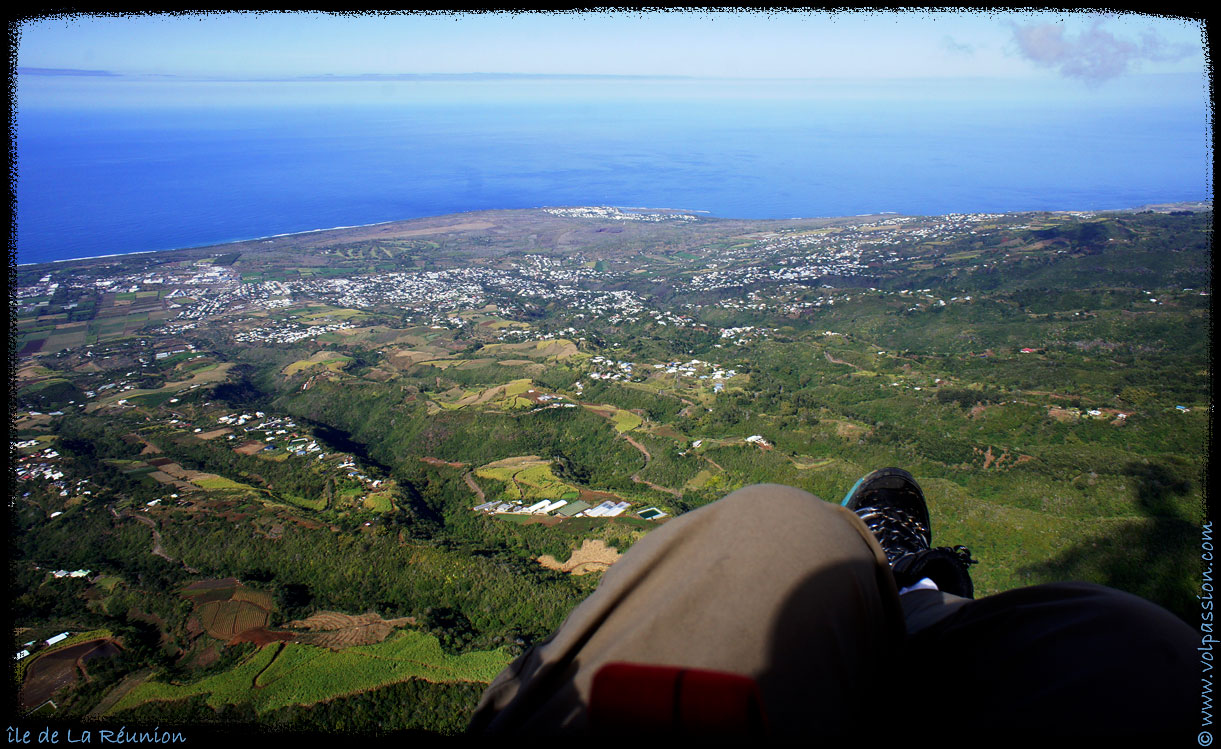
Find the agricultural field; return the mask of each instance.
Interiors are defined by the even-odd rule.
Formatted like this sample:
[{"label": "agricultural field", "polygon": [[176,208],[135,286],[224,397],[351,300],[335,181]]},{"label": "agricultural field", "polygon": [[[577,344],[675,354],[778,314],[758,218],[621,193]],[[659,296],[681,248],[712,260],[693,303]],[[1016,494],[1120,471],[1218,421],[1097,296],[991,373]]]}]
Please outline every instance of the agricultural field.
[{"label": "agricultural field", "polygon": [[30,710],[37,709],[49,701],[56,693],[72,686],[79,680],[86,678],[90,662],[96,666],[96,660],[113,658],[119,654],[119,649],[111,639],[89,639],[77,638],[72,644],[59,643],[60,647],[40,655],[35,662],[29,664],[21,675],[20,703],[23,709]]},{"label": "agricultural field", "polygon": [[509,661],[503,651],[470,652],[457,656],[446,656],[435,638],[408,630],[378,644],[357,646],[336,650],[289,642],[265,645],[247,660],[229,671],[192,684],[179,686],[149,680],[134,689],[110,709],[109,716],[121,717],[122,712],[150,701],[169,702],[205,694],[208,706],[218,709],[226,705],[250,705],[258,714],[291,705],[306,705],[415,678],[436,682],[489,682]]},{"label": "agricultural field", "polygon": [[288,377],[308,369],[318,366],[333,372],[342,370],[345,365],[352,359],[335,351],[321,351],[306,359],[297,361],[290,364],[283,369],[283,374]]},{"label": "agricultural field", "polygon": [[644,421],[642,417],[632,412],[606,405],[599,406],[586,406],[589,410],[608,419],[613,424],[616,431],[620,433],[627,432],[640,427]]},{"label": "agricultural field", "polygon": [[305,631],[293,635],[293,640],[305,644],[337,650],[358,645],[370,645],[382,642],[397,628],[417,623],[413,617],[405,617],[387,620],[372,612],[356,616],[335,612],[319,612],[304,620],[289,622],[286,626],[291,629]]},{"label": "agricultural field", "polygon": [[474,475],[480,478],[489,479],[503,484],[505,488],[501,496],[504,500],[529,504],[545,499],[552,500],[556,499],[575,500],[580,496],[580,489],[555,477],[549,461],[542,460],[535,456],[519,456],[487,464],[475,470]]},{"label": "agricultural field", "polygon": [[195,616],[203,629],[208,635],[224,642],[228,642],[244,632],[265,627],[274,608],[274,601],[268,593],[247,588],[236,581],[212,581],[194,584],[183,591],[182,595],[192,602]]}]

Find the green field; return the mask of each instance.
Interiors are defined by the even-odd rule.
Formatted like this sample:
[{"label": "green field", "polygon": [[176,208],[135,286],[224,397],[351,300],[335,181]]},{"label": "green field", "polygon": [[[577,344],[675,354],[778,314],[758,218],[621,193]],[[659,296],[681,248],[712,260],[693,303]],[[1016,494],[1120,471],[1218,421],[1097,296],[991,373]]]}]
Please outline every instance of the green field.
[{"label": "green field", "polygon": [[249,490],[254,491],[255,487],[228,479],[220,476],[210,476],[208,477],[199,477],[191,479],[191,482],[204,489],[213,490]]},{"label": "green field", "polygon": [[532,504],[544,499],[552,500],[561,499],[572,500],[579,496],[578,488],[556,477],[551,467],[547,462],[526,458],[513,458],[480,468],[475,471],[476,476],[500,482],[504,485],[503,500]]},{"label": "green field", "polygon": [[284,368],[283,374],[290,376],[300,371],[316,366],[321,366],[330,371],[340,371],[352,358],[336,352],[324,351],[316,354],[308,359],[296,361]]},{"label": "green field", "polygon": [[337,651],[289,642],[264,646],[249,658],[229,671],[186,685],[173,685],[153,680],[139,685],[118,702],[107,715],[119,717],[123,711],[149,701],[181,700],[197,695],[207,695],[207,704],[218,709],[225,705],[249,704],[260,713],[295,704],[306,705],[414,678],[437,682],[469,681],[487,683],[510,661],[503,650],[482,651],[450,656],[443,653],[435,637],[413,631],[404,631],[377,645],[357,646]]},{"label": "green field", "polygon": [[637,428],[643,423],[643,419],[635,414],[627,411],[617,409],[611,418],[612,422],[615,426],[616,431],[623,433]]}]

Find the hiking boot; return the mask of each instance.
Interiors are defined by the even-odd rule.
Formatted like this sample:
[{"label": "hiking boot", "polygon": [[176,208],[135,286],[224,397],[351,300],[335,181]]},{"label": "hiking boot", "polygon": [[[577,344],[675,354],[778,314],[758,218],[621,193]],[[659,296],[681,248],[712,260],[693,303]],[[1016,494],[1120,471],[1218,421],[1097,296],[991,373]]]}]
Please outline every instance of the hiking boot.
[{"label": "hiking boot", "polygon": [[873,472],[859,480],[848,492],[841,504],[859,516],[873,534],[884,551],[900,590],[928,577],[943,591],[966,598],[973,598],[973,586],[968,571],[968,565],[976,563],[965,546],[930,548],[932,540],[928,510],[922,491],[912,475],[901,468],[885,468]]}]

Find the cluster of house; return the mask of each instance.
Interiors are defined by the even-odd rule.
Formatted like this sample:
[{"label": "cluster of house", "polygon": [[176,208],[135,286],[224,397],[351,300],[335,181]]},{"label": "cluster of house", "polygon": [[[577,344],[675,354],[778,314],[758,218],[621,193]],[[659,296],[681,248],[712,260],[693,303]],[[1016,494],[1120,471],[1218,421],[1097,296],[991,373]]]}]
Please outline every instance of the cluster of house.
[{"label": "cluster of house", "polygon": [[619,380],[626,380],[632,377],[635,364],[628,361],[616,361],[599,355],[593,357],[588,361],[597,369],[589,374],[590,379]]},{"label": "cluster of house", "polygon": [[294,294],[323,299],[339,306],[359,309],[385,305],[391,305],[405,309],[432,309],[479,308],[487,303],[486,295],[480,281],[488,271],[481,268],[459,268],[436,271],[402,272],[289,282]]},{"label": "cluster of house", "polygon": [[302,325],[292,322],[277,322],[247,331],[236,333],[233,339],[240,342],[261,343],[291,343],[315,337],[335,331],[354,327],[352,323],[346,322],[334,322],[308,326]]},{"label": "cluster of house", "polygon": [[[17,300],[29,299],[43,296],[52,296],[58,290],[59,284],[52,281],[50,274],[40,278],[36,283],[25,286],[19,286],[13,293],[12,299]],[[40,308],[48,307],[50,302],[46,299],[18,309],[19,314],[28,314]]]},{"label": "cluster of house", "polygon": [[[812,254],[778,260],[773,256],[782,249],[774,240],[755,244],[745,251],[743,260],[748,264],[718,269],[714,268],[690,278],[689,285],[696,292],[739,287],[762,283],[778,283],[806,281],[830,275],[855,275],[865,270],[868,263],[862,260],[862,249],[841,235],[834,235],[843,246],[825,248]],[[819,235],[809,238],[811,242],[825,243],[827,235]]]},{"label": "cluster of house", "polygon": [[892,263],[907,259],[895,245],[914,239],[924,241],[962,233],[975,234],[971,226],[980,222],[1000,218],[1000,214],[953,214],[933,219],[896,216],[831,230],[769,232],[759,235],[758,241],[748,245],[719,251],[717,260],[744,262],[736,267],[718,268],[716,263],[709,264],[707,272],[693,277],[688,284],[696,290],[732,288],[765,282],[780,283],[805,281],[831,275],[859,275],[872,263]]},{"label": "cluster of house", "polygon": [[[266,415],[261,411],[256,411],[252,414],[243,413],[241,414],[230,414],[216,418],[218,423],[235,426],[243,426],[248,422],[255,419],[263,419]],[[278,425],[279,420],[273,419],[268,422],[259,424],[251,429],[256,429]],[[290,428],[295,425],[291,421],[287,421],[285,425]],[[273,420],[276,424],[271,423]]]},{"label": "cluster of house", "polygon": [[85,569],[81,569],[70,571],[60,569],[51,572],[52,576],[57,579],[68,577],[69,578],[86,578],[91,572],[91,570]]},{"label": "cluster of house", "polygon": [[573,284],[603,276],[604,274],[584,265],[584,257],[578,254],[561,260],[553,257],[531,254],[523,257],[521,262],[516,264],[518,272],[527,277],[552,283]]},{"label": "cluster of house", "polygon": [[576,340],[584,341],[585,337],[576,337],[577,329],[573,327],[551,332],[543,332],[538,330],[517,328],[503,328],[497,334],[498,340],[502,342],[518,342],[539,341],[572,338]]},{"label": "cluster of house", "polygon": [[[209,288],[208,298],[194,306],[184,315],[190,317],[201,317],[225,311],[230,308],[232,300],[223,298],[225,290],[238,288],[238,274],[231,268],[207,265],[180,269],[172,272],[144,273],[97,277],[83,276],[70,276],[62,280],[66,288],[87,289],[103,293],[136,293],[152,287],[162,290],[167,287],[174,287],[164,296],[170,308],[177,308],[181,305],[167,301],[195,295],[182,286],[203,286]],[[37,284],[19,290],[17,297],[49,295],[55,292],[59,285],[48,275],[39,280]],[[64,306],[69,309],[78,305],[74,303]]]},{"label": "cluster of house", "polygon": [[349,469],[346,476],[360,481],[371,488],[377,488],[381,486],[384,480],[379,479],[373,479],[356,469],[356,465],[355,461],[349,458],[340,463],[337,467],[340,469]]},{"label": "cluster of house", "polygon": [[750,341],[768,337],[772,331],[766,328],[751,326],[742,326],[744,327],[724,328],[720,330],[720,336],[722,340],[739,345],[744,345]]},{"label": "cluster of house", "polygon": [[697,378],[701,380],[710,380],[719,381],[734,377],[739,373],[734,369],[724,369],[715,364],[697,359],[692,359],[686,362],[669,362],[665,364],[656,364],[652,365],[654,369],[666,372],[664,373]]},{"label": "cluster of house", "polygon": [[[56,465],[59,454],[56,450],[48,448],[27,456],[22,456],[17,459],[15,469],[18,480],[27,480],[39,478],[54,482],[64,479],[64,473]],[[17,443],[17,448],[33,446],[39,443],[35,440]]]},{"label": "cluster of house", "polygon": [[659,222],[674,220],[686,222],[696,221],[697,217],[693,214],[673,211],[655,212],[644,209],[625,211],[609,206],[588,206],[584,207],[545,208],[543,211],[552,215],[569,218],[581,218],[604,219],[624,221]]},{"label": "cluster of house", "polygon": [[195,346],[190,343],[173,344],[156,353],[154,358],[157,360],[162,360],[178,354],[195,351]]},{"label": "cluster of house", "polygon": [[41,645],[36,641],[30,641],[23,644],[22,649],[14,654],[14,660],[21,660],[29,655],[36,649],[52,646],[66,639],[70,636],[70,632],[62,632],[44,641]]},{"label": "cluster of house", "polygon": [[528,506],[522,503],[506,502],[496,500],[484,503],[474,508],[475,511],[491,514],[508,514],[549,515],[554,512],[557,517],[618,517],[631,507],[629,502],[609,500],[595,506],[580,500],[572,501],[562,500],[543,500]]},{"label": "cluster of house", "polygon": [[[87,479],[79,479],[73,482],[66,479],[65,472],[58,466],[59,453],[50,447],[30,455],[20,456],[15,460],[14,471],[19,481],[32,481],[39,480],[46,481],[52,491],[58,490],[59,497],[67,497],[71,494],[91,496],[93,492],[89,487],[93,484]],[[27,448],[39,444],[35,439],[13,443],[16,448]],[[63,513],[55,512],[50,515],[51,519]],[[25,492],[23,496],[29,496],[29,492]]]},{"label": "cluster of house", "polygon": [[[260,410],[253,413],[230,414],[216,418],[218,423],[240,428],[249,435],[268,443],[263,449],[271,451],[277,450],[276,441],[283,441],[285,450],[299,456],[316,453],[321,457],[325,456],[317,442],[308,436],[303,436],[296,432],[296,424],[292,419],[285,417],[268,417]],[[258,422],[247,426],[247,422],[256,421]],[[201,428],[196,428],[194,432],[200,432]],[[234,439],[233,435],[228,435],[229,439]]]},{"label": "cluster of house", "polygon": [[[136,293],[149,286],[164,287],[168,286],[201,285],[214,289],[220,286],[235,285],[237,281],[237,273],[230,268],[210,266],[186,268],[171,272],[147,272],[95,277],[86,275],[68,274],[55,281],[50,274],[41,277],[38,282],[18,289],[16,295],[17,299],[53,295],[63,283],[64,288],[88,289],[104,293]],[[186,296],[187,292],[180,288],[175,288],[165,297],[169,299]],[[77,303],[65,305],[65,309],[74,308]],[[45,301],[34,306],[49,306]]]},{"label": "cluster of house", "polygon": [[[94,389],[85,391],[85,396],[89,398],[95,398],[97,394],[110,389],[118,388],[119,392],[135,389],[135,385],[126,380],[121,380],[118,382],[107,382],[95,387]],[[129,372],[124,376],[132,376],[136,372]]]},{"label": "cluster of house", "polygon": [[[231,311],[238,300],[267,308],[273,301],[283,306],[288,297],[323,301],[345,308],[364,309],[390,305],[405,311],[438,312],[442,310],[478,309],[490,302],[490,293],[499,293],[511,298],[535,298],[549,301],[562,300],[571,309],[582,308],[586,314],[598,317],[616,314],[636,314],[644,305],[629,291],[595,291],[581,288],[579,282],[601,274],[591,269],[569,263],[562,265],[549,258],[531,255],[507,270],[502,268],[469,267],[430,271],[408,271],[286,281],[263,281],[225,290],[180,312],[179,318],[197,318],[203,315]],[[456,318],[449,324],[462,325],[466,322]]]},{"label": "cluster of house", "polygon": [[[714,393],[724,392],[725,381],[738,375],[737,369],[725,369],[715,364],[697,359],[684,362],[672,362],[652,364],[652,368],[660,373],[693,378],[703,381],[712,381]],[[631,381],[635,377],[639,382],[638,364],[631,362],[612,359],[598,355],[590,358],[589,362],[595,369],[587,375],[594,380]],[[765,333],[766,329],[737,329]],[[580,383],[573,385],[578,391],[582,389]]]},{"label": "cluster of house", "polygon": [[667,310],[651,310],[648,314],[656,325],[663,326],[690,327],[705,327],[687,315],[679,315]]}]

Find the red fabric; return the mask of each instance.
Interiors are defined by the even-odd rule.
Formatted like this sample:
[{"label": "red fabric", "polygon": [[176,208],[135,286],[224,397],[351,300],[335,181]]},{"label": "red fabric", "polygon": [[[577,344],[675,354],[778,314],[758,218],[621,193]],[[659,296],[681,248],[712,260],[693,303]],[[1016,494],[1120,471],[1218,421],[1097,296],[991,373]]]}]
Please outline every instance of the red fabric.
[{"label": "red fabric", "polygon": [[656,732],[699,735],[761,735],[766,733],[766,721],[757,685],[752,678],[736,674],[707,670],[629,663],[611,663],[602,667],[594,676],[590,706],[591,723],[595,730],[609,732]]}]

